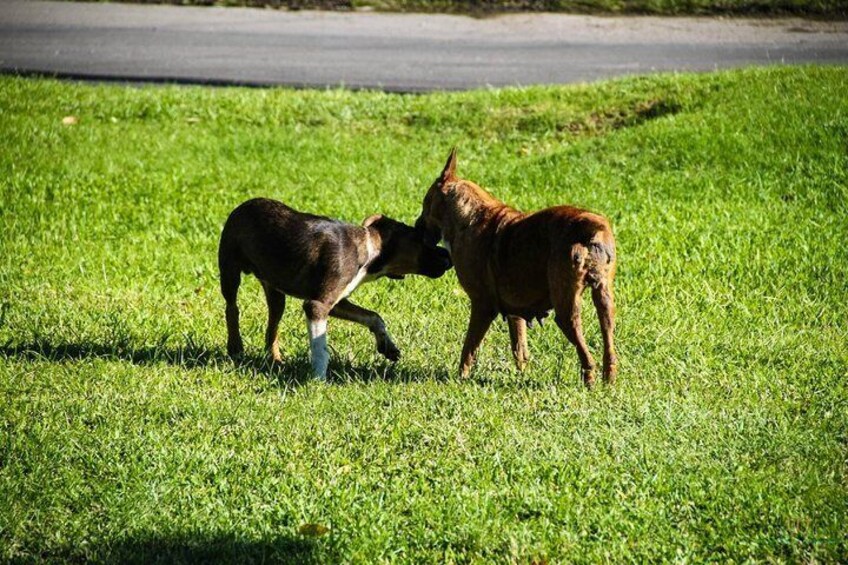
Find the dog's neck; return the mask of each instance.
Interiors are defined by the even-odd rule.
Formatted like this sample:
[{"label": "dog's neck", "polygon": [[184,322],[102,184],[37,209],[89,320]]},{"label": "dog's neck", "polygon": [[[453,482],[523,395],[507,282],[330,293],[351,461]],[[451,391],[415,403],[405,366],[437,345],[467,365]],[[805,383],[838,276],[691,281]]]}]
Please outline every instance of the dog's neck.
[{"label": "dog's neck", "polygon": [[[445,212],[447,216],[443,225],[448,228],[453,227],[491,224],[492,229],[497,229],[503,222],[522,215],[519,211],[515,210],[470,181],[458,180],[449,187],[446,196],[446,207]],[[442,238],[451,245],[455,234],[442,229]]]},{"label": "dog's neck", "polygon": [[368,275],[366,280],[370,281],[385,275],[384,270],[388,261],[388,250],[384,248],[384,240],[379,230],[373,227],[368,227],[366,230],[366,242],[368,249],[368,259],[364,266]]},{"label": "dog's neck", "polygon": [[365,230],[366,256],[361,266],[371,271],[371,265],[378,261],[381,253],[383,239],[380,233],[377,229],[370,227],[366,227]]},{"label": "dog's neck", "polygon": [[372,281],[381,275],[372,272],[372,266],[379,262],[379,258],[381,246],[381,237],[377,230],[367,227],[365,228],[365,255],[359,254],[359,267],[356,273],[341,293],[340,297],[345,298],[351,294],[360,284]]}]

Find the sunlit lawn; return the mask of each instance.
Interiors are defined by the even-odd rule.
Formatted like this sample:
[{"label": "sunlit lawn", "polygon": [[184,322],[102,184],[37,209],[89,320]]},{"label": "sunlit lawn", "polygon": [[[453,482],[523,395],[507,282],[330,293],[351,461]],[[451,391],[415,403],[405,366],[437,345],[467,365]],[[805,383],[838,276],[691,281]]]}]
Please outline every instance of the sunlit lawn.
[{"label": "sunlit lawn", "polygon": [[[848,70],[806,67],[628,79],[587,86],[496,90],[411,96],[364,92],[98,86],[6,78],[0,84],[0,560],[197,561],[203,560],[484,562],[847,561],[848,339]],[[494,325],[470,380],[455,377],[469,307],[452,271],[442,279],[381,280],[356,291],[357,302],[382,313],[404,356],[394,367],[375,354],[371,334],[358,326],[331,321],[331,385],[309,380],[306,329],[299,302],[291,299],[281,328],[284,368],[275,371],[262,361],[264,299],[254,278],[241,286],[242,321],[249,359],[237,367],[226,357],[223,303],[217,287],[216,242],[228,211],[250,196],[272,196],[297,208],[358,222],[377,211],[412,223],[427,188],[453,144],[459,145],[459,172],[523,210],[571,202],[610,216],[618,239],[619,385],[583,390],[575,353],[552,323],[530,331],[531,365],[524,374],[513,369],[505,323]],[[598,354],[601,341],[593,313],[584,317],[591,349]]]}]

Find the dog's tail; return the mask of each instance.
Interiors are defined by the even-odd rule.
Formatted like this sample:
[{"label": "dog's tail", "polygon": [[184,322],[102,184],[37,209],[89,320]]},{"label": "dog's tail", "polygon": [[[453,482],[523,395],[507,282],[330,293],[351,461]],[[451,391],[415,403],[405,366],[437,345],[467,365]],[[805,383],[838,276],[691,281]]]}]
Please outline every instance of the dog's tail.
[{"label": "dog's tail", "polygon": [[584,269],[589,253],[589,248],[581,243],[574,243],[571,248],[571,259],[574,270],[581,273]]}]

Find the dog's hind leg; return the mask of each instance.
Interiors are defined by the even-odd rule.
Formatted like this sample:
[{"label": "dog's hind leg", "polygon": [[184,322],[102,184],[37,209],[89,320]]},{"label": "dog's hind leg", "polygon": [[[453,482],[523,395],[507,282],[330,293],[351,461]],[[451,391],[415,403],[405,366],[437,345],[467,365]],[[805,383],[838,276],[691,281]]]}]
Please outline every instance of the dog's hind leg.
[{"label": "dog's hind leg", "polygon": [[365,309],[354,304],[347,299],[343,299],[336,304],[330,312],[330,316],[360,324],[366,326],[375,336],[377,351],[391,361],[397,361],[400,357],[400,351],[391,339],[386,329],[385,323],[381,316],[375,312]]},{"label": "dog's hind leg", "polygon": [[233,359],[243,355],[243,345],[239,328],[239,309],[237,303],[238,292],[241,280],[241,269],[231,256],[222,249],[219,253],[219,266],[221,291],[226,303],[225,312],[228,338],[227,343],[227,352]]},{"label": "dog's hind leg", "polygon": [[555,321],[568,340],[573,344],[577,351],[580,362],[583,381],[588,388],[594,384],[594,371],[595,363],[589,351],[583,335],[581,313],[581,298],[584,288],[583,277],[585,273],[580,263],[573,265],[569,264],[564,261],[556,261],[549,272],[549,282],[552,300],[556,314]]},{"label": "dog's hind leg", "polygon": [[262,284],[265,294],[268,310],[268,322],[265,337],[265,342],[266,350],[272,361],[277,362],[281,362],[282,360],[279,349],[278,338],[278,328],[285,309],[286,298],[285,294],[274,289],[269,283],[263,282]]},{"label": "dog's hind leg", "polygon": [[477,352],[482,341],[496,315],[496,310],[493,308],[476,304],[472,301],[471,310],[471,314],[461,356],[460,367],[460,378],[467,378],[476,359]]},{"label": "dog's hind leg", "polygon": [[310,341],[310,347],[311,361],[313,372],[316,378],[324,380],[326,377],[329,361],[329,351],[327,345],[327,319],[331,308],[325,303],[315,300],[308,300],[303,303],[304,311],[306,315]]},{"label": "dog's hind leg", "polygon": [[612,280],[595,286],[592,290],[592,298],[599,317],[604,346],[603,371],[603,379],[609,384],[614,384],[617,372],[617,358],[614,345],[615,309]]},{"label": "dog's hind leg", "polygon": [[527,324],[525,320],[519,317],[510,316],[507,318],[512,351],[518,370],[523,372],[529,360],[529,353],[527,343]]},{"label": "dog's hind leg", "polygon": [[576,288],[564,289],[563,296],[554,298],[555,310],[556,314],[555,319],[557,324],[566,337],[576,348],[581,365],[581,371],[584,384],[589,388],[595,383],[594,371],[595,363],[589,351],[583,335],[581,315],[581,298],[583,287],[580,283]]}]

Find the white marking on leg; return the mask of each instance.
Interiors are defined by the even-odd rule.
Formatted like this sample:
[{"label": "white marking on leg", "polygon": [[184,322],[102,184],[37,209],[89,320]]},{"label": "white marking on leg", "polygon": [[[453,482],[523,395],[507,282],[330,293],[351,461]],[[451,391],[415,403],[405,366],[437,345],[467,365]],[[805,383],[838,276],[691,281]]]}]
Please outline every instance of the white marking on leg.
[{"label": "white marking on leg", "polygon": [[325,380],[329,361],[329,354],[327,346],[327,319],[321,320],[307,320],[307,324],[310,337],[310,346],[311,360],[314,376],[321,380]]}]

